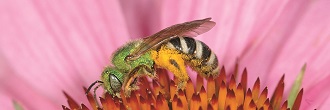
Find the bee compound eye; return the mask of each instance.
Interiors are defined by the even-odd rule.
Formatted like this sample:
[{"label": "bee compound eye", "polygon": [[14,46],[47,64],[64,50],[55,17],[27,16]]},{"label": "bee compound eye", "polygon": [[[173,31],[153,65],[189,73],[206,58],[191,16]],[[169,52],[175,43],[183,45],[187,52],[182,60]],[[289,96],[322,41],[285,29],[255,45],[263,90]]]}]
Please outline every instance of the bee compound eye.
[{"label": "bee compound eye", "polygon": [[116,92],[120,92],[121,87],[122,85],[118,78],[114,75],[110,75],[109,79],[110,81],[110,85],[113,91]]}]

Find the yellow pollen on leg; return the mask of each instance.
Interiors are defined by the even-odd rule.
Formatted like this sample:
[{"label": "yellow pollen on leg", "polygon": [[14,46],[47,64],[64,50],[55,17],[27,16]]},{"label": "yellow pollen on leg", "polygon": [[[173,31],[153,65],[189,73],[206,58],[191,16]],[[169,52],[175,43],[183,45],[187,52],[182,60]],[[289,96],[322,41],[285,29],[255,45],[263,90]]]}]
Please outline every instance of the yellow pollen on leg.
[{"label": "yellow pollen on leg", "polygon": [[151,53],[152,57],[154,60],[156,65],[162,68],[164,68],[168,70],[174,74],[174,75],[178,80],[179,81],[178,88],[182,89],[185,87],[186,83],[187,82],[189,78],[185,68],[185,64],[183,59],[184,55],[180,54],[177,50],[165,48],[166,47],[162,47],[159,51],[152,51]]}]

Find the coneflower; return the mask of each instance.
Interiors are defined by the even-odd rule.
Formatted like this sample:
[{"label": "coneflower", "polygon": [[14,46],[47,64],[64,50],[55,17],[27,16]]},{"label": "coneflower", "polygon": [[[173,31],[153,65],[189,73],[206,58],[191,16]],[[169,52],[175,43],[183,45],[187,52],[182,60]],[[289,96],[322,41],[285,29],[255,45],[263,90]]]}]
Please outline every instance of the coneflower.
[{"label": "coneflower", "polygon": [[[169,0],[60,0],[1,0],[0,6],[0,110],[13,110],[21,108],[25,110],[55,110],[62,109],[61,105],[66,104],[66,98],[61,91],[64,91],[79,103],[83,103],[92,109],[81,87],[86,86],[99,78],[104,66],[109,65],[109,58],[114,51],[124,44],[132,40],[145,37],[171,25],[197,19],[211,17],[217,24],[212,30],[196,38],[208,45],[219,58],[219,64],[225,65],[228,74],[225,84],[229,84],[231,72],[235,67],[235,59],[239,58],[241,67],[246,67],[249,72],[247,85],[253,89],[253,84],[259,76],[260,80],[260,94],[266,85],[268,89],[268,98],[270,98],[283,74],[285,72],[285,86],[282,104],[285,99],[292,100],[289,90],[301,67],[305,62],[308,66],[301,86],[294,93],[299,93],[300,88],[305,89],[301,102],[300,110],[311,110],[316,109],[321,110],[330,108],[330,90],[329,86],[330,73],[329,69],[330,61],[330,25],[329,0],[216,0],[191,0],[187,1]],[[194,92],[198,90],[195,82],[196,78],[193,72],[191,79],[194,85]],[[288,101],[288,106],[293,105],[294,101]],[[245,68],[239,68],[240,74]],[[241,75],[235,75],[239,80]],[[135,94],[140,94],[138,90]],[[101,94],[97,95],[104,98]]]}]

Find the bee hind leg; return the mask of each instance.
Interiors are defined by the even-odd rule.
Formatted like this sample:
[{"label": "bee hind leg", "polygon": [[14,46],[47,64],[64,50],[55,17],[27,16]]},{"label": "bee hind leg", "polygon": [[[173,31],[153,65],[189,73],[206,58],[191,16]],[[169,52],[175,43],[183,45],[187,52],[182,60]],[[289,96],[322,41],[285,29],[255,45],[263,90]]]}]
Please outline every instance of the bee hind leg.
[{"label": "bee hind leg", "polygon": [[178,53],[177,51],[169,49],[161,49],[157,54],[156,51],[153,55],[155,60],[156,65],[157,65],[162,68],[164,68],[173,73],[176,78],[178,79],[177,86],[178,89],[185,89],[186,85],[186,84],[189,79],[184,62],[183,55]]},{"label": "bee hind leg", "polygon": [[189,80],[188,74],[187,74],[185,66],[182,59],[172,58],[173,59],[169,59],[169,61],[172,66],[169,67],[169,71],[173,73],[176,78],[178,79],[177,86],[178,89],[185,89],[187,81]]}]

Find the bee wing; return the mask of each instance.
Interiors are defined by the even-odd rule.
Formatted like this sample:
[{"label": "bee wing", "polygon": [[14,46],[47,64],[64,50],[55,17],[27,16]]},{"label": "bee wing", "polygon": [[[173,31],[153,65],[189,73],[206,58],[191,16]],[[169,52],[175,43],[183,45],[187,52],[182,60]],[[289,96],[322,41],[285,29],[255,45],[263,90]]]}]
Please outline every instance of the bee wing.
[{"label": "bee wing", "polygon": [[210,30],[210,29],[214,27],[215,23],[216,22],[211,21],[210,22],[211,18],[205,18],[207,19],[196,20],[179,24],[174,25],[166,28],[157,33],[143,39],[141,44],[130,54],[129,58],[134,58],[138,57],[151,49],[154,49],[158,47],[162,44],[176,37],[186,36],[189,37],[195,37]]}]

